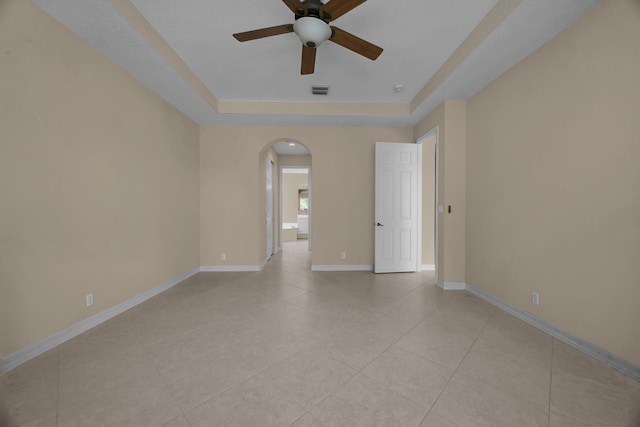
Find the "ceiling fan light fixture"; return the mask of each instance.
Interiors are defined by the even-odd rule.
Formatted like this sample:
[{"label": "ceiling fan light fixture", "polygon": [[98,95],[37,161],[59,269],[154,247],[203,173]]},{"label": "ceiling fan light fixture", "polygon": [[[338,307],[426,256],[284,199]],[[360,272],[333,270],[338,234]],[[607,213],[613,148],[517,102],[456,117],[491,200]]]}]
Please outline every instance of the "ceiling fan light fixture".
[{"label": "ceiling fan light fixture", "polygon": [[[377,60],[383,49],[346,31],[334,26],[330,26],[329,23],[362,4],[367,0],[281,0],[295,14],[295,23],[279,25],[233,34],[236,40],[243,42],[295,32],[302,44],[300,75],[309,75],[314,73],[316,59],[317,47],[328,40],[371,60]],[[319,93],[312,91],[314,95]],[[328,94],[325,90],[323,95]]]},{"label": "ceiling fan light fixture", "polygon": [[308,47],[313,48],[317,47],[332,36],[332,31],[328,24],[320,19],[319,18],[307,16],[308,17],[302,17],[296,20],[293,26],[294,31],[298,36],[303,44]]}]

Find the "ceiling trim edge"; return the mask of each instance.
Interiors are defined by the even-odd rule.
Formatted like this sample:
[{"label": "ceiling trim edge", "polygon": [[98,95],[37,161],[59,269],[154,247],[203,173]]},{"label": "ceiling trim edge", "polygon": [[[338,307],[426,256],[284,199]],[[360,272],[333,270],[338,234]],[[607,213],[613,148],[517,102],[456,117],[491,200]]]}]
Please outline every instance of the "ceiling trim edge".
[{"label": "ceiling trim edge", "polygon": [[220,101],[195,74],[148,21],[130,0],[108,0],[111,5],[131,26],[197,93],[207,103],[219,114],[314,115],[336,116],[340,115],[359,116],[393,116],[408,117],[433,94],[436,90],[482,43],[524,0],[500,0],[440,68],[411,101],[403,104],[379,103],[350,103],[294,102],[234,101]]},{"label": "ceiling trim edge", "polygon": [[498,28],[515,10],[524,0],[500,0],[469,35],[418,93],[410,103],[410,113],[412,113],[435,92],[454,71]]},{"label": "ceiling trim edge", "polygon": [[110,4],[149,45],[195,90],[197,94],[215,110],[219,110],[219,101],[209,90],[205,84],[199,79],[187,65],[148,21],[136,7],[132,4],[130,0],[109,0]]}]

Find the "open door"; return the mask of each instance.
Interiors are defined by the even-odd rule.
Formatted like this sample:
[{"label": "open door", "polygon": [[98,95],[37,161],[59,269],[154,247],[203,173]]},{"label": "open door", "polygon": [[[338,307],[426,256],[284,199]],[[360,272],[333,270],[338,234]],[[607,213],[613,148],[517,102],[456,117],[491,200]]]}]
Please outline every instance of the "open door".
[{"label": "open door", "polygon": [[418,218],[418,193],[417,189],[418,167],[417,145],[406,143],[387,143],[377,142],[375,148],[375,259],[374,269],[375,273],[398,272],[415,272],[417,264]]}]

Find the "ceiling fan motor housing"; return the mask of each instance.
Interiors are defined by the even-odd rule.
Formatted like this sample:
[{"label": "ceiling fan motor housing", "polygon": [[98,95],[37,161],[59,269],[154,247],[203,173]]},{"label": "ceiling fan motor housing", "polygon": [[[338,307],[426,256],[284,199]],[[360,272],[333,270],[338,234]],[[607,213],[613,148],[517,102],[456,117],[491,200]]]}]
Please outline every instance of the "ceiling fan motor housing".
[{"label": "ceiling fan motor housing", "polygon": [[[317,0],[304,0],[302,3],[304,14],[299,16],[314,16],[322,19],[326,22],[331,20],[330,14],[326,11],[324,11],[323,16],[320,16],[320,10],[324,5],[323,1]],[[295,18],[298,19],[298,17]]]}]

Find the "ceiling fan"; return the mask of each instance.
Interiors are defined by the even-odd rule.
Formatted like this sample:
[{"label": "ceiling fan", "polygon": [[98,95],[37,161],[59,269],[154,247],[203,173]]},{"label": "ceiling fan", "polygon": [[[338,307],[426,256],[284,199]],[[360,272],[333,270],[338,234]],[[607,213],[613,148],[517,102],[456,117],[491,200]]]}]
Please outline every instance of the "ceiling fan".
[{"label": "ceiling fan", "polygon": [[330,22],[345,14],[366,1],[367,0],[330,0],[325,4],[320,0],[282,0],[295,15],[295,22],[291,24],[286,24],[233,34],[238,41],[243,42],[288,33],[295,32],[303,43],[302,50],[301,75],[313,74],[315,68],[316,48],[325,41],[329,40],[374,61],[382,53],[383,49],[371,43],[357,37],[337,27],[328,25]]}]

